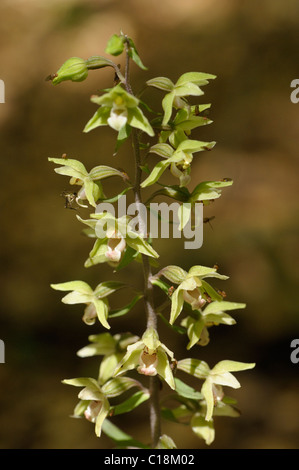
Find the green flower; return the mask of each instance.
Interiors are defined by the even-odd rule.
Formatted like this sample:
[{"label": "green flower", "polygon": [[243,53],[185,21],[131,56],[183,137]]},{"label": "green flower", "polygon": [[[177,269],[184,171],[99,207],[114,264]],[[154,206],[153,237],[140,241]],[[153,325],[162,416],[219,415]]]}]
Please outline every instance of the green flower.
[{"label": "green flower", "polygon": [[179,143],[176,149],[175,149],[170,145],[166,143],[159,143],[152,146],[149,152],[156,153],[164,159],[157,163],[150,174],[141,185],[142,188],[149,186],[157,182],[167,168],[169,167],[172,174],[180,179],[180,187],[186,186],[190,180],[189,174],[190,172],[190,166],[193,159],[193,153],[211,149],[215,146],[215,142],[205,142],[194,140],[185,139]]},{"label": "green flower", "polygon": [[158,254],[139,232],[135,231],[130,223],[131,219],[127,216],[123,216],[117,219],[111,213],[96,213],[91,215],[92,219],[84,220],[77,216],[78,220],[87,225],[91,228],[97,238],[86,262],[84,267],[89,267],[99,263],[107,262],[113,266],[118,266],[122,258],[125,254],[128,248],[132,249],[136,252],[155,258],[159,258]]},{"label": "green flower", "polygon": [[[141,383],[131,378],[127,377],[114,378],[105,383],[104,385],[100,386],[99,382],[92,378],[84,378],[67,379],[62,382],[66,384],[78,387],[84,387],[78,395],[79,401],[75,408],[73,416],[78,417],[84,416],[89,421],[95,424],[95,433],[100,438],[103,423],[107,416],[112,413],[117,414],[125,413],[130,411],[142,403],[149,398],[148,390],[143,387]],[[110,406],[110,399],[118,396],[134,387],[141,389],[124,402],[115,406]]]},{"label": "green flower", "polygon": [[[224,312],[247,307],[246,305],[241,303],[222,301],[214,301],[205,306],[204,310],[193,312],[192,316],[187,316],[181,323],[181,325],[187,328],[187,334],[190,341],[187,347],[188,350],[196,344],[203,346],[207,345],[209,342],[209,335],[208,328],[213,325],[225,324],[226,325],[232,325],[237,322],[228,314]],[[184,300],[186,300],[186,296],[184,296]]]},{"label": "green flower", "polygon": [[87,305],[84,311],[83,320],[87,325],[93,325],[98,317],[100,322],[105,328],[110,329],[110,326],[107,320],[108,317],[109,307],[108,301],[106,297],[120,288],[124,287],[124,284],[116,281],[106,282],[101,283],[93,290],[88,284],[83,281],[72,281],[68,282],[56,284],[51,284],[51,287],[56,290],[63,291],[73,291],[62,298],[62,302],[66,304],[78,304],[82,303]]},{"label": "green flower", "polygon": [[245,363],[227,360],[223,360],[216,364],[213,369],[209,370],[206,376],[206,379],[202,385],[201,392],[206,402],[206,411],[205,420],[209,421],[212,419],[214,408],[223,398],[224,394],[221,386],[228,386],[236,389],[241,387],[239,382],[231,372],[241,371],[251,369],[255,367],[255,363]]},{"label": "green flower", "polygon": [[66,158],[49,158],[48,160],[56,164],[63,165],[60,167],[55,169],[54,171],[59,174],[71,177],[70,182],[71,185],[77,185],[81,187],[76,198],[77,204],[82,207],[88,207],[81,202],[84,200],[88,200],[89,204],[96,208],[96,203],[99,199],[103,199],[105,197],[103,191],[101,180],[114,176],[119,176],[124,179],[124,173],[109,166],[102,165],[95,167],[88,173],[84,165],[78,160]]},{"label": "green flower", "polygon": [[100,366],[98,379],[100,384],[104,383],[113,376],[115,370],[117,365],[126,353],[127,346],[139,340],[138,336],[131,335],[130,333],[112,335],[107,332],[95,335],[90,335],[89,338],[90,344],[80,349],[77,353],[78,356],[82,358],[96,356],[103,356]]},{"label": "green flower", "polygon": [[204,306],[207,301],[215,300],[218,301],[222,300],[221,295],[216,292],[205,280],[205,278],[212,277],[224,280],[228,279],[228,277],[218,273],[216,268],[211,268],[197,265],[192,267],[188,272],[178,266],[171,265],[160,270],[158,274],[152,277],[152,283],[154,284],[156,279],[163,276],[175,284],[179,284],[171,296],[171,305],[170,324],[173,324],[182,311],[185,301],[191,306],[192,310],[199,310]]},{"label": "green flower", "polygon": [[195,72],[188,72],[181,75],[175,84],[169,79],[165,77],[157,77],[146,82],[148,86],[151,86],[168,92],[165,96],[162,102],[162,106],[164,111],[164,116],[162,126],[164,126],[170,121],[173,106],[178,109],[185,108],[189,106],[185,98],[187,96],[200,96],[204,94],[200,87],[204,85],[208,84],[208,80],[217,78],[216,76],[211,74]]},{"label": "green flower", "polygon": [[94,115],[89,121],[85,127],[83,132],[88,132],[102,125],[107,125],[120,132],[127,124],[132,127],[136,128],[145,132],[150,136],[154,136],[154,132],[149,122],[141,110],[138,106],[139,102],[137,98],[130,94],[120,85],[117,85],[101,96],[93,96],[91,99],[92,102],[100,106]]},{"label": "green flower", "polygon": [[173,360],[173,353],[162,343],[159,340],[158,334],[156,330],[152,328],[148,328],[143,335],[141,340],[127,347],[127,352],[116,368],[114,375],[116,376],[125,372],[125,371],[137,368],[137,371],[141,374],[151,376],[159,375],[165,380],[172,389],[175,389],[174,379],[167,355]]}]

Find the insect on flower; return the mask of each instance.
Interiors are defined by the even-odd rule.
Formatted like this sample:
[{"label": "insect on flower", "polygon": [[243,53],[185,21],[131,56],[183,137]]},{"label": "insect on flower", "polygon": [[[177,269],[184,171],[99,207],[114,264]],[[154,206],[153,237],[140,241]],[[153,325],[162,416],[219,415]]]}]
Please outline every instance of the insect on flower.
[{"label": "insect on flower", "polygon": [[75,201],[76,203],[77,193],[77,192],[66,191],[66,190],[61,193],[61,196],[65,198],[65,206],[64,204],[65,209],[69,209],[76,210],[78,209],[74,207],[72,207]]}]

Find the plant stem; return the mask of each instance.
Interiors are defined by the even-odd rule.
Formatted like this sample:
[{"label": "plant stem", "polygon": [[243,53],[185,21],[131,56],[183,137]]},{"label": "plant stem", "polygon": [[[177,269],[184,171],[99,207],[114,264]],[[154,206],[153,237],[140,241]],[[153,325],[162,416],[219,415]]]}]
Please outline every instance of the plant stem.
[{"label": "plant stem", "polygon": [[[160,383],[157,376],[153,376],[149,378],[150,383],[149,386],[150,397],[149,401],[150,413],[151,444],[153,448],[156,447],[161,432],[159,397]],[[132,131],[132,137],[135,160],[135,177],[134,192],[135,202],[139,220],[139,232],[146,236],[146,231],[147,233],[145,222],[142,217],[142,204],[141,189],[142,171],[140,167],[141,162],[139,142],[137,130],[133,128]],[[142,254],[142,259],[144,282],[144,301],[147,320],[147,328],[157,328],[157,315],[154,308],[153,287],[151,283],[151,278],[152,274],[148,256]],[[125,81],[126,90],[133,95],[133,91],[129,82],[129,45],[127,40],[126,45],[126,58]]]}]

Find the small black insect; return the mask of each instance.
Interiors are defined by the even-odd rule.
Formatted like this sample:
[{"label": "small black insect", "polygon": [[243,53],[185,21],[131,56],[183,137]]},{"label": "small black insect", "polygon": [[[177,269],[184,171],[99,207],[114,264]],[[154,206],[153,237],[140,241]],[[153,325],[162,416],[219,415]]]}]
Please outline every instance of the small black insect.
[{"label": "small black insect", "polygon": [[77,192],[66,191],[66,190],[61,193],[61,196],[65,198],[65,203],[64,207],[67,209],[77,210],[77,208],[73,207],[74,202],[76,202],[76,199],[78,195]]}]

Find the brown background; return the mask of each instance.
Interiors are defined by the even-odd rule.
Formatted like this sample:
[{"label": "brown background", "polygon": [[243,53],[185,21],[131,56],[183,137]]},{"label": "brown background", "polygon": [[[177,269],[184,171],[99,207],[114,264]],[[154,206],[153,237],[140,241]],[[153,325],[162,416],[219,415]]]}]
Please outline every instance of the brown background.
[{"label": "brown background", "polygon": [[[97,439],[89,422],[69,419],[76,401],[76,390],[59,383],[63,378],[97,374],[98,360],[77,358],[75,352],[86,344],[88,335],[99,331],[98,327],[88,327],[81,322],[82,307],[60,304],[60,294],[49,289],[49,283],[80,279],[94,284],[112,277],[111,269],[105,265],[87,270],[82,266],[92,244],[82,236],[74,211],[65,211],[60,193],[68,187],[68,179],[55,174],[48,157],[58,157],[63,153],[82,160],[89,169],[100,163],[124,168],[132,173],[132,158],[129,145],[113,158],[115,132],[109,129],[100,129],[84,135],[81,130],[96,108],[88,97],[97,90],[111,86],[111,70],[94,71],[84,83],[64,83],[55,88],[43,79],[71,56],[88,57],[95,54],[103,54],[108,38],[121,30],[133,37],[148,72],[132,67],[132,86],[138,90],[146,79],[163,75],[175,80],[186,71],[202,71],[215,74],[219,77],[207,87],[201,102],[213,102],[210,116],[214,123],[197,131],[197,139],[218,141],[215,150],[194,157],[191,189],[197,182],[227,177],[234,178],[234,185],[223,192],[222,198],[206,209],[205,216],[216,216],[211,226],[205,226],[203,247],[196,252],[183,250],[182,241],[160,241],[155,245],[161,253],[161,265],[178,264],[188,269],[193,264],[220,265],[220,272],[230,275],[230,280],[218,286],[228,292],[228,299],[247,303],[247,309],[234,313],[238,325],[211,329],[211,343],[205,348],[193,349],[191,353],[211,364],[225,358],[257,363],[256,369],[237,375],[243,387],[229,394],[237,398],[242,415],[239,419],[223,418],[215,419],[216,435],[212,448],[299,448],[298,366],[290,361],[290,341],[299,336],[298,297],[298,107],[290,101],[291,81],[298,77],[299,23],[299,3],[295,0],[220,0],[151,0],[90,0],[84,1],[2,0],[0,6],[0,77],[6,84],[6,103],[0,105],[1,145],[1,302],[0,335],[6,345],[6,363],[0,365],[0,448],[110,448],[111,442],[105,437]],[[181,448],[200,448],[206,446],[185,428],[163,422],[163,431],[173,436]],[[125,431],[148,440],[146,405],[125,419]],[[131,330],[141,334],[144,327],[142,304],[130,314],[113,324],[113,332]],[[183,357],[185,343],[161,329],[162,340],[175,350],[178,358]],[[140,282],[140,265],[133,265],[119,277],[136,284]],[[117,193],[117,181],[111,180],[105,187],[108,195]],[[158,109],[161,94],[152,92],[146,95]],[[127,299],[115,296],[120,304]]]}]

